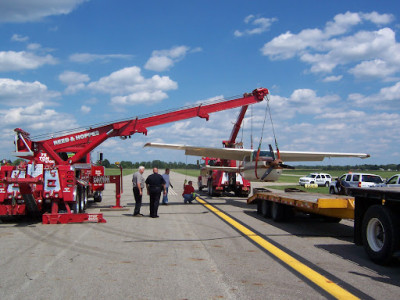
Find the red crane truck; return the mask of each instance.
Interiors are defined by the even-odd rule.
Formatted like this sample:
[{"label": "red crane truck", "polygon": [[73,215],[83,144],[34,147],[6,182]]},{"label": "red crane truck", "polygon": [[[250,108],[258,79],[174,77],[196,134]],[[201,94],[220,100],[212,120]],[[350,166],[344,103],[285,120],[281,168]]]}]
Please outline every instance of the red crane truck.
[{"label": "red crane truck", "polygon": [[[207,186],[207,191],[210,196],[220,196],[225,192],[234,192],[235,196],[244,197],[248,197],[251,190],[251,182],[243,178],[239,172],[229,172],[218,170],[210,170],[209,165],[212,169],[213,166],[224,167],[237,167],[237,161],[233,160],[229,160],[207,157],[203,157],[205,167],[201,168],[200,175],[198,178],[198,187],[200,191]],[[237,146],[236,139],[248,107],[248,105],[242,106],[242,108],[231,132],[230,139],[222,142],[224,148],[234,148]],[[268,94],[268,90],[266,90],[266,95]]]},{"label": "red crane truck", "polygon": [[[101,181],[90,182],[89,178],[104,174],[104,169],[90,163],[90,152],[110,137],[120,137],[124,139],[136,133],[147,134],[147,128],[163,124],[196,117],[208,119],[210,113],[248,105],[262,101],[268,92],[267,88],[259,88],[238,98],[183,108],[141,118],[137,117],[132,119],[111,123],[97,127],[61,135],[47,139],[35,141],[31,139],[29,134],[21,129],[15,129],[15,155],[26,160],[18,166],[5,165],[0,168],[0,217],[28,215],[38,217],[50,212],[52,216],[65,214],[69,215],[68,222],[79,222],[83,219],[78,216],[83,214],[89,192],[90,190],[99,201],[103,187]],[[89,218],[89,221],[101,221],[101,217]],[[99,182],[96,186],[95,182]]]}]

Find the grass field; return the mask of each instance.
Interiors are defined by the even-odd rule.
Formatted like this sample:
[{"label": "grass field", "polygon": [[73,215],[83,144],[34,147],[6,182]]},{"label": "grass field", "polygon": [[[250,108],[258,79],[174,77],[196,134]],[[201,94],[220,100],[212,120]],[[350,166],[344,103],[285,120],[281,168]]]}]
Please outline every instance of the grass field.
[{"label": "grass field", "polygon": [[[105,171],[105,175],[120,175],[121,173],[120,174],[120,169],[106,168]],[[132,169],[123,169],[123,176],[129,175],[134,173],[134,170]]]},{"label": "grass field", "polygon": [[[199,170],[187,169],[188,170],[182,169],[173,169],[172,171],[185,175],[197,177],[199,176],[200,172]],[[105,175],[120,175],[120,169],[106,168],[105,173]],[[123,176],[130,175],[137,171],[138,170],[130,169],[123,169]],[[164,170],[159,170],[159,173],[162,175],[164,172]]]},{"label": "grass field", "polygon": [[[304,169],[297,169],[293,170],[285,170],[277,182],[280,183],[290,183],[293,185],[287,186],[269,186],[265,188],[281,189],[282,190],[286,188],[297,188],[309,192],[328,194],[329,192],[329,187],[305,188],[298,185],[299,178],[313,172],[328,173],[334,178],[339,177],[347,172],[338,170],[340,171],[335,170],[331,171],[327,171]],[[173,169],[172,171],[185,175],[189,176],[198,177],[200,173],[200,170],[188,169]],[[381,176],[384,180],[400,172],[392,171],[371,171],[369,172],[360,172],[363,173],[370,173],[375,174]],[[106,169],[106,175],[120,175],[120,170],[118,169]],[[137,170],[129,169],[123,169],[123,176],[132,174]],[[164,170],[159,173],[163,174]]]}]

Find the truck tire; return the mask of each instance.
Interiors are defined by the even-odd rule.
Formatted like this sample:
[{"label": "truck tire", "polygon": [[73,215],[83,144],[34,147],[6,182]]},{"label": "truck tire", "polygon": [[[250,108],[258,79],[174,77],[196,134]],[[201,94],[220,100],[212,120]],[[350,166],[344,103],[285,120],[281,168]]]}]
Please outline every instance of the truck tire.
[{"label": "truck tire", "polygon": [[212,182],[211,180],[208,180],[208,185],[207,183],[208,191],[208,195],[212,197],[214,193]]},{"label": "truck tire", "polygon": [[285,220],[286,210],[286,206],[280,203],[274,202],[272,202],[271,205],[271,215],[272,219],[276,222],[281,222]]},{"label": "truck tire", "polygon": [[84,186],[81,187],[80,200],[80,212],[84,212],[86,208],[87,202],[87,196],[86,187]]},{"label": "truck tire", "polygon": [[394,213],[390,211],[390,209],[384,206],[378,205],[374,205],[369,207],[364,216],[362,223],[362,236],[364,248],[371,260],[378,264],[386,264],[390,262],[393,254],[399,247],[400,242],[399,241],[398,222]]},{"label": "truck tire", "polygon": [[263,200],[261,204],[261,215],[266,218],[271,218],[272,214],[272,203],[270,201],[264,200]]},{"label": "truck tire", "polygon": [[85,191],[85,187],[83,186],[78,186],[78,203],[79,213],[85,212],[84,211],[85,209],[84,204],[84,200],[86,192]]},{"label": "truck tire", "polygon": [[80,196],[79,195],[80,191],[79,188],[75,187],[74,192],[74,202],[70,203],[70,208],[73,212],[75,214],[79,213],[79,200]]},{"label": "truck tire", "polygon": [[203,188],[202,183],[199,179],[198,184],[198,190],[201,191],[202,191]]},{"label": "truck tire", "polygon": [[98,203],[102,201],[102,193],[97,191],[94,193],[93,199],[94,197],[94,202],[98,202]]}]

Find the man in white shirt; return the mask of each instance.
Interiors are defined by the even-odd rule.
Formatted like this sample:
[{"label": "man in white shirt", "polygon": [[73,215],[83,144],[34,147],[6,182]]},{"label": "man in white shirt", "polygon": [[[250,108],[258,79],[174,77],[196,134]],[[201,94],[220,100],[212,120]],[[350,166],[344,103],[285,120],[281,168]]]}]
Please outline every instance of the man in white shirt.
[{"label": "man in white shirt", "polygon": [[170,174],[170,169],[166,167],[165,172],[162,176],[164,179],[166,183],[165,185],[166,189],[166,193],[163,197],[162,202],[163,205],[168,205],[168,189],[170,185],[173,189],[173,186],[170,181],[169,172]]}]

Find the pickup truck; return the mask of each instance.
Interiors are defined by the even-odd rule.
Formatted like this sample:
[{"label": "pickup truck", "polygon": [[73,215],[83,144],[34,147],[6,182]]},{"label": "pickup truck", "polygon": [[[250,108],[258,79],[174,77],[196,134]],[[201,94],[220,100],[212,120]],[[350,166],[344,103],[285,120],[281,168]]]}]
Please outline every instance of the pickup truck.
[{"label": "pickup truck", "polygon": [[340,182],[340,190],[338,190],[337,185],[337,181],[331,181],[329,188],[329,194],[345,194],[345,189],[351,187],[366,187],[381,186],[384,182],[380,176],[374,174],[360,173],[347,173],[338,178]]}]

